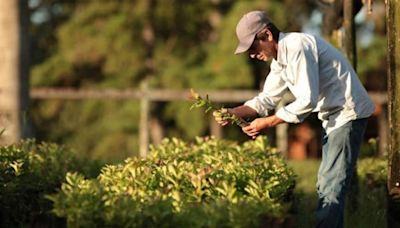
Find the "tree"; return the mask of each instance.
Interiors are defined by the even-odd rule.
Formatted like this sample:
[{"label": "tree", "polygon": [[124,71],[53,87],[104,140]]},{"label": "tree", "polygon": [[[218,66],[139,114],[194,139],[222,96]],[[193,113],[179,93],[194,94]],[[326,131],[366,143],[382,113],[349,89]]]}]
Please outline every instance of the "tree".
[{"label": "tree", "polygon": [[29,93],[29,77],[28,38],[28,24],[27,1],[22,0],[18,1],[0,1],[0,37],[2,37],[0,41],[0,75],[1,79],[0,88],[0,126],[2,134],[0,140],[1,144],[9,144],[17,141],[30,135],[30,130],[28,118]]},{"label": "tree", "polygon": [[[294,5],[293,0],[279,1],[236,1],[228,0],[218,1],[200,0],[196,1],[176,0],[133,1],[129,0],[100,0],[96,1],[77,1],[67,20],[56,29],[55,39],[56,45],[46,60],[35,66],[32,72],[32,82],[34,86],[43,86],[85,88],[138,88],[146,77],[150,88],[185,89],[189,88],[202,89],[259,88],[259,84],[265,77],[266,69],[258,70],[259,64],[250,64],[247,56],[235,56],[233,52],[236,45],[235,26],[241,15],[247,11],[255,8],[269,11],[271,15],[282,29],[301,30],[301,21],[307,16],[285,17],[285,10],[299,11],[299,3],[307,5],[306,0],[298,1]],[[110,159],[121,159],[138,151],[138,137],[139,103],[134,101],[60,101],[36,101],[33,116],[38,132],[38,138],[72,145],[79,150],[92,156]],[[195,136],[208,134],[208,117],[200,110],[189,111],[190,104],[182,102],[152,104],[151,109],[154,114],[150,119],[153,124],[155,115],[161,124],[166,137],[177,136],[186,139],[191,139]],[[154,34],[150,42],[146,41],[146,34]],[[151,2],[151,13],[146,9]],[[150,26],[152,32],[146,32]],[[238,134],[241,129],[234,129]]]},{"label": "tree", "polygon": [[400,227],[400,220],[398,216],[400,212],[400,131],[400,84],[399,80],[400,74],[400,47],[399,43],[400,35],[399,36],[400,28],[400,1],[389,0],[387,3],[387,27],[388,49],[388,64],[389,68],[388,73],[389,114],[389,158],[388,181],[387,185],[388,187],[388,227]]}]

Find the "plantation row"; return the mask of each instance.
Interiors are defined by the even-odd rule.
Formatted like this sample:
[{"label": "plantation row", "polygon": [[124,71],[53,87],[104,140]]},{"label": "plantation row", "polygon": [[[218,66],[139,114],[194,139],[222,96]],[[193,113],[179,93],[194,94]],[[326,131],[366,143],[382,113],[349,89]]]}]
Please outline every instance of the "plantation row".
[{"label": "plantation row", "polygon": [[[78,159],[73,152],[61,146],[45,143],[37,143],[33,140],[25,141],[15,145],[0,148],[0,227],[38,227],[42,226],[95,227],[260,227],[285,226],[292,211],[294,199],[295,176],[284,160],[274,148],[270,147],[265,137],[259,137],[255,140],[246,142],[240,145],[234,142],[212,138],[196,138],[195,142],[188,143],[178,139],[165,139],[160,146],[152,146],[150,155],[147,159],[131,158],[119,165],[105,165],[101,169],[99,163]],[[386,178],[386,161],[369,158],[359,163],[359,179],[370,186],[384,186]]]}]

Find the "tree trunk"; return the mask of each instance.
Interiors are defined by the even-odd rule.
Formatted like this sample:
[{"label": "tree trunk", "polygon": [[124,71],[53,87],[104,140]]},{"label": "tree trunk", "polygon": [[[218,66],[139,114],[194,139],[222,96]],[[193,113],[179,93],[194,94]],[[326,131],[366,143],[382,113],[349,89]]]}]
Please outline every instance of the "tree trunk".
[{"label": "tree trunk", "polygon": [[[323,37],[328,40],[337,47],[344,48],[341,46],[345,46],[349,44],[342,44],[342,39],[341,35],[342,31],[339,29],[346,26],[346,22],[344,21],[347,16],[347,18],[351,15],[355,15],[359,12],[363,5],[363,0],[315,0],[317,4],[321,10],[323,14],[323,24],[321,28],[321,32]],[[350,55],[349,58],[352,62],[352,58]],[[350,31],[344,31],[347,33]]]},{"label": "tree trunk", "polygon": [[354,8],[354,1],[352,0],[344,0],[343,3],[343,14],[344,16],[343,25],[345,32],[345,38],[343,42],[346,56],[350,62],[353,66],[353,67],[357,72],[356,41],[355,24],[354,19],[355,15]]},{"label": "tree trunk", "polygon": [[[342,11],[343,4],[342,0],[322,1],[316,1],[318,2],[322,2],[321,7],[320,7],[323,13],[323,26],[321,27],[321,31],[324,38],[331,41],[332,42],[337,39],[333,39],[333,37],[334,31],[338,30],[342,25],[341,13]],[[337,46],[337,42],[334,42],[336,46]]]},{"label": "tree trunk", "polygon": [[389,117],[389,148],[388,187],[388,227],[400,227],[400,167],[400,83],[400,40],[400,2],[396,0],[387,0],[386,12],[387,22],[388,54],[388,85],[389,105],[388,109]]},{"label": "tree trunk", "polygon": [[6,0],[8,1],[0,1],[0,82],[0,138],[0,144],[9,144],[31,135],[28,121],[29,87],[28,75],[29,73],[28,36],[29,15],[28,12],[27,1],[23,0],[15,1]]}]

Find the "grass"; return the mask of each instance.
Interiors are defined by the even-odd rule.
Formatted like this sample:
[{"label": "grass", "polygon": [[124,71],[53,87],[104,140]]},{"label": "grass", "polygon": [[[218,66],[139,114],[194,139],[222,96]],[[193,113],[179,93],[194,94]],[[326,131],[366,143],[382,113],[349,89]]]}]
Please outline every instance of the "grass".
[{"label": "grass", "polygon": [[301,161],[291,160],[288,161],[289,166],[292,168],[297,176],[297,179],[295,191],[296,200],[294,204],[295,205],[294,212],[294,226],[300,228],[305,227],[303,228],[314,227],[315,225],[315,211],[317,204],[317,196],[315,184],[317,179],[317,173],[320,160],[305,160]]},{"label": "grass", "polygon": [[[374,228],[387,227],[386,222],[386,191],[384,186],[378,187],[370,187],[363,183],[359,183],[358,188],[356,186],[351,194],[350,192],[346,201],[345,222],[345,227],[358,228]],[[294,227],[304,228],[313,227],[315,226],[315,211],[317,204],[317,198],[316,187],[315,187],[320,160],[309,160],[299,161],[289,160],[288,163],[290,167],[292,167],[297,177],[297,183],[295,191],[296,199],[294,211]]]}]

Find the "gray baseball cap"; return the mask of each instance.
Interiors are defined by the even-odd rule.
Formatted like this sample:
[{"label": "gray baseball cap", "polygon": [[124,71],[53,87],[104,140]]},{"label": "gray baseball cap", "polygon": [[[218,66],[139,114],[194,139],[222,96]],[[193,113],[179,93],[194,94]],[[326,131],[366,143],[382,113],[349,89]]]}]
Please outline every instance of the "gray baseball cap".
[{"label": "gray baseball cap", "polygon": [[235,54],[243,53],[249,49],[253,42],[257,33],[261,31],[264,27],[268,25],[270,22],[266,15],[263,11],[251,11],[242,16],[236,27],[236,34],[238,38],[239,42],[239,44],[235,50]]}]

